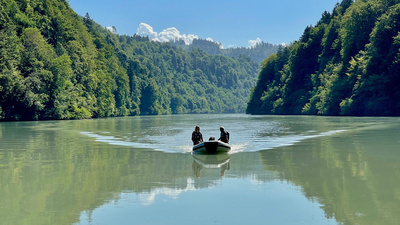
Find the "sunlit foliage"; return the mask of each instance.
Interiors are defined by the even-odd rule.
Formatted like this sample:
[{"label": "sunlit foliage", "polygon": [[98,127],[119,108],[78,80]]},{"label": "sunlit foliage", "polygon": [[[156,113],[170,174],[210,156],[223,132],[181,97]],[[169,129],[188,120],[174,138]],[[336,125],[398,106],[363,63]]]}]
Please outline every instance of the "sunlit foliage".
[{"label": "sunlit foliage", "polygon": [[170,114],[175,113],[227,113],[244,112],[251,87],[255,85],[257,72],[259,68],[258,63],[245,56],[239,56],[234,59],[220,55],[210,55],[196,48],[188,51],[168,43],[151,42],[147,38],[136,36],[123,36],[111,33],[93,21],[88,13],[83,17],[78,16],[70,7],[68,1],[58,0],[0,0],[0,120],[76,119],[113,116]]},{"label": "sunlit foliage", "polygon": [[340,4],[338,3],[332,13],[324,12],[320,21],[314,26],[310,26],[306,28],[301,38],[268,58],[263,62],[256,87],[254,88],[247,106],[247,113],[256,114],[316,114],[323,115],[396,116],[400,115],[400,72],[399,68],[400,50],[400,1],[358,0],[343,0]]}]

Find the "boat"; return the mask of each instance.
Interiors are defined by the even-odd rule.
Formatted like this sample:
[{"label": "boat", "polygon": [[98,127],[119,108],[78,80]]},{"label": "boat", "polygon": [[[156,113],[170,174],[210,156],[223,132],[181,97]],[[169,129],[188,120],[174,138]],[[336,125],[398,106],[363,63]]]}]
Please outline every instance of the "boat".
[{"label": "boat", "polygon": [[231,146],[227,143],[226,143],[219,141],[213,140],[209,140],[211,141],[206,141],[198,144],[193,147],[193,153],[208,154],[212,154],[225,153],[230,151],[231,150]]}]

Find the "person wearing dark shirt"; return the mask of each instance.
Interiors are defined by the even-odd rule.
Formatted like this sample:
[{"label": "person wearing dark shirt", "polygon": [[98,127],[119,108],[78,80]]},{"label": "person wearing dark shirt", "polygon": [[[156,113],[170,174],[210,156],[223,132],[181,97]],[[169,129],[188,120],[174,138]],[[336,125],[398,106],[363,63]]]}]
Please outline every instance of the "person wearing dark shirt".
[{"label": "person wearing dark shirt", "polygon": [[203,138],[201,132],[200,133],[200,128],[201,127],[197,126],[195,127],[195,131],[193,131],[192,136],[192,141],[194,145],[196,145],[202,142],[203,142]]},{"label": "person wearing dark shirt", "polygon": [[222,125],[220,128],[221,133],[220,134],[220,138],[218,140],[225,143],[229,143],[229,132],[225,131],[224,127]]}]

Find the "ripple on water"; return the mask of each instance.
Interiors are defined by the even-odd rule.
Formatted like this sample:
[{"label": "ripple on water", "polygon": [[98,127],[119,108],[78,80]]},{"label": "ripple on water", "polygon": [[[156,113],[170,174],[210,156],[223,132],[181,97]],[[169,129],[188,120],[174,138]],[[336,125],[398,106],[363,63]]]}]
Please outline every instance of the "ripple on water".
[{"label": "ripple on water", "polygon": [[[126,147],[151,149],[171,153],[190,153],[192,150],[192,145],[190,140],[185,140],[181,138],[152,136],[148,135],[141,138],[124,136],[120,137],[111,136],[109,132],[102,132],[99,134],[92,132],[79,132],[82,134],[95,139],[95,141],[106,143],[112,145],[122,146]],[[232,147],[230,154],[233,154],[243,152],[253,152],[293,145],[304,140],[314,138],[333,135],[347,130],[334,130],[320,133],[313,131],[308,131],[303,134],[288,134],[279,136],[277,135],[266,137],[251,137],[232,141],[231,145]],[[106,134],[108,135],[101,135]]]}]

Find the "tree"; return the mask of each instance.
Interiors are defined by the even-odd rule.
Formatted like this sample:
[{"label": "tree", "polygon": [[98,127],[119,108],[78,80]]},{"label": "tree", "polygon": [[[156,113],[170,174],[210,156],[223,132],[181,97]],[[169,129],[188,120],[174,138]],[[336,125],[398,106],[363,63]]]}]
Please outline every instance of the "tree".
[{"label": "tree", "polygon": [[149,79],[147,84],[145,85],[143,89],[142,94],[140,101],[141,102],[140,107],[141,111],[140,113],[144,115],[156,115],[160,114],[160,104],[157,100],[159,99],[159,95],[160,95],[159,89],[154,79]]}]

